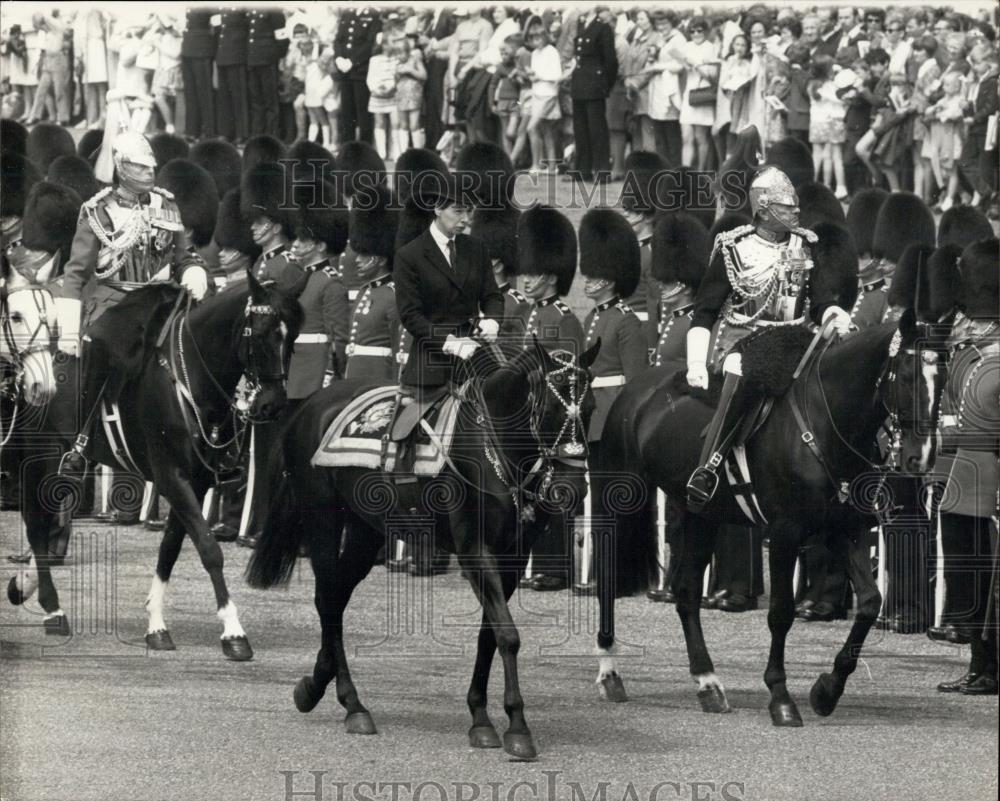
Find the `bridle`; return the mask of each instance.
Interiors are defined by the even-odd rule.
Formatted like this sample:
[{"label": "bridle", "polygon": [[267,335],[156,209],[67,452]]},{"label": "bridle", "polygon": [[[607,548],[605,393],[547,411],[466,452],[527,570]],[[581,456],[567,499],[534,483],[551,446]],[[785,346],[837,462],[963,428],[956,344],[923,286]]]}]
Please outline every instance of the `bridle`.
[{"label": "bridle", "polygon": [[[13,411],[5,432],[0,423],[0,446],[7,445],[14,431],[21,405],[25,366],[24,357],[32,353],[52,352],[52,335],[48,317],[48,303],[53,297],[48,289],[30,286],[9,290],[4,279],[0,279],[0,332],[5,348],[5,359],[13,365],[13,374],[0,382],[0,394],[10,399],[13,404]],[[38,324],[28,332],[26,346],[24,336],[15,333],[12,321],[17,313],[10,310],[9,298],[15,294],[29,292],[38,315]]]}]

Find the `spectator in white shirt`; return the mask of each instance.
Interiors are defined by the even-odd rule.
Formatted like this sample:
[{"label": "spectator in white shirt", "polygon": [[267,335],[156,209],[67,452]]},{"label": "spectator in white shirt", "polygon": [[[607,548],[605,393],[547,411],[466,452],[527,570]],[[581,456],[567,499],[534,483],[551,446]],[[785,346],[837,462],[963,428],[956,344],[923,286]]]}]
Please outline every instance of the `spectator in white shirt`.
[{"label": "spectator in white shirt", "polygon": [[529,25],[527,33],[528,46],[532,48],[530,65],[527,75],[531,82],[530,112],[527,129],[532,151],[532,175],[544,171],[555,171],[557,162],[556,149],[556,128],[562,117],[559,100],[559,83],[563,77],[561,60],[558,52],[551,42],[543,23],[539,20]]}]

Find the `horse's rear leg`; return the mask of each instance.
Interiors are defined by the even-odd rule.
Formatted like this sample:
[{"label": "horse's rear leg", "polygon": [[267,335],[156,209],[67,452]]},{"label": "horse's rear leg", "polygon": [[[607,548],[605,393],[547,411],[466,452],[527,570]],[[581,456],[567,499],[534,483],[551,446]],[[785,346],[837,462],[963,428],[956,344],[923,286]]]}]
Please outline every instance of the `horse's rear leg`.
[{"label": "horse's rear leg", "polygon": [[861,531],[856,540],[847,543],[848,555],[848,573],[856,591],[858,602],[853,624],[845,643],[835,659],[832,673],[822,673],[813,685],[810,695],[810,704],[814,712],[821,716],[828,716],[834,711],[844,690],[847,679],[854,672],[867,635],[877,617],[882,604],[882,598],[872,571],[866,531]]},{"label": "horse's rear leg", "polygon": [[149,593],[145,603],[147,614],[147,632],[145,636],[146,646],[152,650],[173,651],[175,647],[164,618],[164,604],[167,587],[182,546],[185,533],[183,526],[172,508],[166,521],[158,553],[157,562]]},{"label": "horse's rear leg", "polygon": [[[600,696],[607,701],[618,703],[628,701],[628,696],[616,662],[615,631],[615,607],[616,597],[615,576],[616,572],[615,559],[616,543],[609,537],[594,537],[595,549],[594,564],[599,614],[597,642],[597,652],[599,667],[596,682]],[[615,529],[610,536],[617,537],[623,524],[622,516],[618,515],[615,522]]]},{"label": "horse's rear leg", "polygon": [[354,589],[370,572],[382,541],[377,532],[353,516],[345,527],[343,549],[341,549],[341,528],[343,516],[323,514],[311,515],[307,513],[303,515],[303,525],[309,527],[311,562],[316,581],[315,603],[322,627],[321,649],[318,653],[312,676],[304,677],[297,684],[293,695],[296,706],[301,712],[310,712],[323,696],[329,683],[335,679],[338,701],[346,709],[345,730],[352,734],[376,734],[377,730],[370,713],[361,702],[350,673],[343,641],[343,616]]},{"label": "horse's rear leg", "polygon": [[771,527],[769,553],[771,592],[768,623],[771,634],[771,644],[768,662],[764,678],[771,695],[769,710],[773,725],[800,727],[803,722],[795,703],[787,691],[784,658],[786,638],[794,619],[794,597],[793,576],[800,538],[794,529],[777,525]]},{"label": "horse's rear leg", "polygon": [[707,648],[700,618],[701,599],[705,572],[711,561],[718,530],[717,525],[684,511],[677,539],[679,551],[673,590],[676,598],[676,608],[684,634],[691,674],[698,684],[697,696],[703,711],[709,713],[725,713],[731,711],[722,682],[716,676],[713,662]]}]

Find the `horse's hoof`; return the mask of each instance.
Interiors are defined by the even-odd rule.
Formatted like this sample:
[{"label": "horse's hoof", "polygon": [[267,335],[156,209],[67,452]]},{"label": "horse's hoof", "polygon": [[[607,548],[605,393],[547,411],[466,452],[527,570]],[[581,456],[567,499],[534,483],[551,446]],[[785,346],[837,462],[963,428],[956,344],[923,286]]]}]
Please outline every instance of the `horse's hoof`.
[{"label": "horse's hoof", "polygon": [[618,703],[629,701],[622,679],[618,673],[612,672],[602,677],[598,682],[598,686],[601,697],[608,701]]},{"label": "horse's hoof", "polygon": [[810,692],[810,706],[817,715],[824,717],[828,716],[834,712],[844,690],[844,686],[838,683],[833,675],[829,673],[823,673],[817,679]]},{"label": "horse's hoof", "polygon": [[71,631],[67,617],[63,614],[44,619],[43,624],[46,635],[59,636],[71,636]]},{"label": "horse's hoof", "polygon": [[311,712],[316,706],[325,694],[325,691],[319,689],[311,677],[306,676],[299,680],[295,686],[293,693],[293,699],[296,707],[300,712],[305,713]]},{"label": "horse's hoof", "polygon": [[723,689],[716,685],[708,685],[698,691],[697,696],[703,712],[708,713],[728,713],[732,711]]},{"label": "horse's hoof", "polygon": [[221,639],[221,645],[224,656],[229,660],[234,661],[249,661],[253,659],[253,651],[246,636],[239,636],[231,637]]},{"label": "horse's hoof", "polygon": [[9,602],[13,605],[17,606],[21,605],[25,602],[26,598],[17,585],[16,577],[12,576],[7,587],[7,595]]},{"label": "horse's hoof", "polygon": [[501,747],[501,743],[499,735],[493,725],[489,725],[472,726],[469,731],[469,741],[471,747],[484,749]]},{"label": "horse's hoof", "polygon": [[769,705],[769,710],[773,725],[777,727],[803,727],[803,721],[794,701],[789,700],[784,702],[772,701]]},{"label": "horse's hoof", "polygon": [[348,734],[371,735],[377,734],[377,729],[371,715],[366,711],[347,714],[344,722],[345,730]]},{"label": "horse's hoof", "polygon": [[150,650],[163,651],[175,651],[176,647],[167,629],[145,634],[145,641],[147,646]]},{"label": "horse's hoof", "polygon": [[513,733],[508,731],[503,736],[503,747],[505,752],[515,761],[532,761],[537,759],[537,751],[530,733]]}]

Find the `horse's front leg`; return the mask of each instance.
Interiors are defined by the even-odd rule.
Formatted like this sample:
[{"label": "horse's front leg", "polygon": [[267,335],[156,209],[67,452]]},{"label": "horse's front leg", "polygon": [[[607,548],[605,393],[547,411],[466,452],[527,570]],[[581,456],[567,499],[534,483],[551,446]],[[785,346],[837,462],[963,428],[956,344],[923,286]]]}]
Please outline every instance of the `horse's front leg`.
[{"label": "horse's front leg", "polygon": [[221,547],[211,534],[207,523],[202,515],[199,497],[187,476],[181,474],[180,468],[164,465],[173,459],[171,454],[155,454],[152,460],[154,467],[154,481],[171,506],[171,513],[176,516],[179,523],[191,538],[197,550],[203,566],[211,580],[217,604],[217,615],[223,623],[223,631],[220,638],[223,655],[233,661],[250,661],[253,657],[253,652],[246,635],[239,621],[237,609],[230,597],[223,573],[224,560]]},{"label": "horse's front leg", "polygon": [[771,645],[764,680],[771,694],[769,709],[773,725],[798,727],[804,724],[795,703],[787,691],[784,658],[786,638],[794,619],[794,597],[793,576],[800,538],[797,527],[786,525],[773,525],[769,531],[770,540],[769,555],[771,590],[768,624],[771,634]]},{"label": "horse's front leg", "polygon": [[172,508],[167,517],[159,549],[155,571],[145,605],[147,613],[147,632],[145,636],[147,647],[153,650],[173,651],[175,647],[163,614],[165,597],[168,584],[181,549],[185,532],[179,518]]},{"label": "horse's front leg", "polygon": [[857,607],[852,627],[845,643],[835,659],[832,673],[823,673],[817,679],[810,692],[810,704],[814,712],[821,716],[828,716],[834,711],[844,690],[848,678],[855,670],[866,637],[876,619],[882,604],[882,597],[871,569],[871,561],[867,539],[867,532],[861,530],[855,539],[848,542],[848,573],[857,594]]},{"label": "horse's front leg", "polygon": [[616,662],[615,631],[615,539],[618,535],[619,520],[615,521],[616,528],[608,535],[594,538],[594,566],[599,612],[597,643],[597,652],[599,667],[596,683],[601,697],[608,701],[619,703],[627,701],[628,697]]}]

